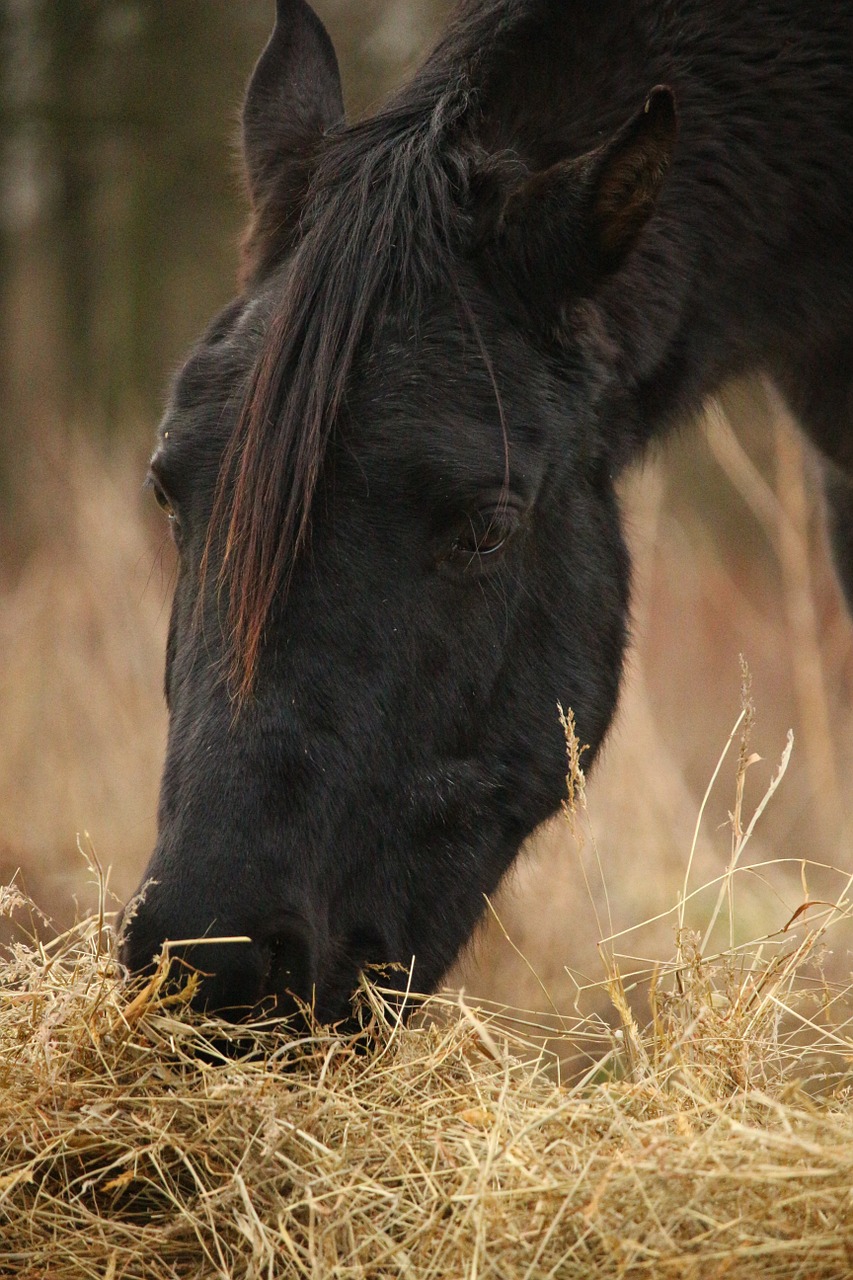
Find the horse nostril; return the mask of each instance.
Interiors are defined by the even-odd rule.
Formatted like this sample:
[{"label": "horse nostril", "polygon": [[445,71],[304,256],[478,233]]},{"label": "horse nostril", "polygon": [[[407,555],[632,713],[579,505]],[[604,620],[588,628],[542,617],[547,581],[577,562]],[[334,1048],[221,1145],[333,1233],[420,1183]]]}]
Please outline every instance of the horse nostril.
[{"label": "horse nostril", "polygon": [[386,939],[372,924],[359,926],[335,940],[319,938],[306,920],[297,914],[285,913],[255,937],[264,958],[264,969],[262,1002],[272,1015],[288,1017],[298,1012],[300,1005],[308,1005],[320,1023],[337,1022],[349,1015],[353,995],[358,986],[359,972],[367,967],[384,964],[392,959]]},{"label": "horse nostril", "polygon": [[386,942],[380,933],[373,926],[361,926],[350,931],[347,938],[347,954],[360,970],[370,966],[378,966],[389,963],[392,958],[389,954]]},{"label": "horse nostril", "polygon": [[120,936],[119,958],[132,975],[139,977],[152,973],[159,956],[166,964],[165,980],[167,989],[182,987],[190,979],[198,983],[192,1005],[200,1011],[237,1021],[249,1014],[260,998],[264,971],[264,957],[260,949],[246,936],[217,931],[214,924],[196,932],[169,922],[156,911],[143,910],[130,918]]},{"label": "horse nostril", "polygon": [[294,916],[277,923],[277,927],[266,931],[259,941],[267,960],[267,969],[264,981],[264,994],[271,996],[278,1002],[288,996],[307,1003],[311,1002],[316,979],[314,949],[309,925],[299,917]]}]

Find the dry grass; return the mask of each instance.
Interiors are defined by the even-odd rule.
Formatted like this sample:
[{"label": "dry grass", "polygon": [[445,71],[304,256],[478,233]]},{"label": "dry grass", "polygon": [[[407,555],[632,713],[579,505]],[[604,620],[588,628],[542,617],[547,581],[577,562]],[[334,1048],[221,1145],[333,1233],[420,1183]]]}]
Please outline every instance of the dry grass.
[{"label": "dry grass", "polygon": [[[31,459],[20,479],[22,492],[13,532],[30,550],[19,571],[8,577],[9,556],[0,563],[0,875],[7,880],[20,868],[27,888],[42,908],[67,924],[73,894],[85,891],[85,870],[77,853],[77,835],[90,827],[98,847],[109,852],[118,893],[132,893],[153,840],[159,776],[165,745],[165,712],[162,701],[162,668],[172,570],[168,545],[161,556],[162,526],[147,518],[151,500],[143,493],[144,455],[123,446],[108,454],[76,433],[55,433]],[[5,545],[15,547],[8,528],[0,531]]]},{"label": "dry grass", "polygon": [[[540,1034],[534,1016],[485,1014],[460,1000],[438,997],[407,1027],[367,982],[359,993],[365,1034],[359,1044],[316,1026],[299,1034],[263,1027],[237,1032],[187,1011],[193,981],[178,994],[164,983],[169,961],[141,990],[124,986],[114,956],[103,876],[94,917],[46,943],[21,942],[9,949],[0,998],[0,1274],[32,1279],[215,1277],[265,1280],[279,1276],[460,1280],[619,1277],[843,1280],[853,1271],[853,1030],[849,984],[832,985],[822,969],[828,937],[850,930],[852,877],[838,872],[835,898],[812,899],[802,866],[802,900],[769,937],[746,945],[736,941],[738,880],[757,872],[747,861],[751,838],[787,759],[751,815],[744,808],[753,714],[745,686],[728,868],[713,889],[704,937],[685,922],[692,894],[689,862],[677,905],[674,956],[648,970],[652,1018],[641,1030],[626,999],[626,985],[638,982],[611,940],[603,948],[616,1027],[579,1015],[561,1033],[589,1062],[579,1079],[561,1080],[557,1057],[535,1049]],[[575,750],[567,808],[577,840],[592,842]],[[3,910],[27,913],[28,903],[11,887],[0,900]],[[712,942],[720,924],[729,938],[721,949]]]}]

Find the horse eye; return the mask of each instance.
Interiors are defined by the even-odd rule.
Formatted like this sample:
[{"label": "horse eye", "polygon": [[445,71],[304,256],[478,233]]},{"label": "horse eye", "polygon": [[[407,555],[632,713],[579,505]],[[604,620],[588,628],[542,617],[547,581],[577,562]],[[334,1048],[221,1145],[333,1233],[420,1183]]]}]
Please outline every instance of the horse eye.
[{"label": "horse eye", "polygon": [[506,545],[515,529],[517,523],[511,511],[490,509],[478,512],[468,520],[467,525],[458,531],[451,548],[451,554],[454,559],[467,565],[493,557],[497,557]]},{"label": "horse eye", "polygon": [[148,484],[151,489],[158,504],[172,522],[176,522],[177,518],[175,510],[171,501],[161,484],[152,473],[148,479]]}]

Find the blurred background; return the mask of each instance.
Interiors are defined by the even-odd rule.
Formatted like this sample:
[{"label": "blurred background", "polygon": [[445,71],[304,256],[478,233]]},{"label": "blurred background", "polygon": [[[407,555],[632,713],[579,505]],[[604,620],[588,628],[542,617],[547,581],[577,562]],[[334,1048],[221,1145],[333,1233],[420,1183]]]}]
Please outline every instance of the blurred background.
[{"label": "blurred background", "polygon": [[[174,565],[164,521],[141,484],[170,373],[210,315],[231,297],[243,207],[236,142],[242,88],[272,24],[273,0],[0,0],[0,883],[17,874],[39,905],[61,924],[92,903],[91,875],[77,845],[93,846],[120,900],[135,887],[152,845],[165,730],[161,674]],[[581,850],[562,818],[533,840],[494,905],[495,912],[452,976],[474,995],[537,1009],[600,1002],[598,941],[674,908],[694,849],[688,889],[721,876],[731,854],[737,748],[724,763],[695,837],[702,798],[741,706],[741,653],[750,664],[757,715],[746,792],[747,815],[768,787],[790,727],[796,736],[791,763],[744,856],[753,869],[739,883],[739,929],[756,936],[779,929],[804,898],[803,861],[812,897],[833,896],[853,863],[853,635],[829,566],[814,461],[769,389],[756,382],[730,387],[705,418],[625,481],[623,501],[637,570],[634,640],[619,718],[588,790],[589,827]],[[315,0],[338,48],[350,114],[369,110],[427,50],[449,9],[448,0]],[[614,945],[646,967],[673,952],[675,916],[669,913]],[[691,901],[685,918],[699,926],[717,891]]]}]

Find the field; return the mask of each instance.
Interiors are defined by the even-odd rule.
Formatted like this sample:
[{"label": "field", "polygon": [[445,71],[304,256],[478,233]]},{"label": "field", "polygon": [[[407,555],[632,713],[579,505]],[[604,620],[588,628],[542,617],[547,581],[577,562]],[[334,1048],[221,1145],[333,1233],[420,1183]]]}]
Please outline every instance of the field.
[{"label": "field", "polygon": [[97,450],[80,431],[48,431],[21,475],[13,548],[0,579],[0,881],[19,886],[3,898],[0,926],[14,942],[0,1028],[3,1069],[0,1172],[0,1273],[22,1277],[401,1276],[846,1277],[853,1267],[850,1202],[850,768],[853,755],[853,644],[826,553],[813,466],[771,394],[746,385],[713,406],[703,427],[626,482],[624,498],[636,565],[635,638],[619,720],[580,806],[533,839],[431,1011],[404,1032],[371,987],[363,992],[370,1044],[350,1046],[318,1028],[300,1047],[262,1031],[252,1059],[200,1065],[197,1048],[215,1036],[156,988],[134,994],[116,981],[108,914],[133,890],[151,846],[165,725],[159,684],[174,560],[160,521],[140,487],[145,451],[122,445]]}]

